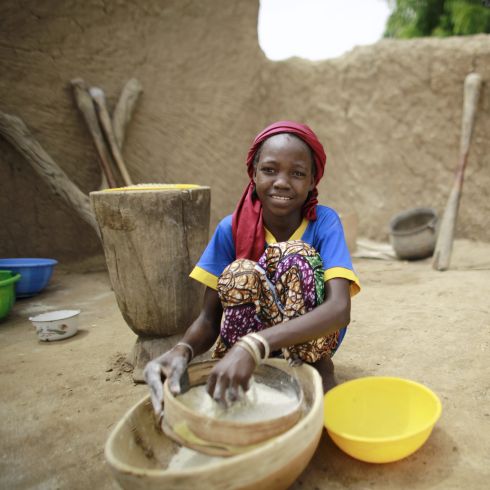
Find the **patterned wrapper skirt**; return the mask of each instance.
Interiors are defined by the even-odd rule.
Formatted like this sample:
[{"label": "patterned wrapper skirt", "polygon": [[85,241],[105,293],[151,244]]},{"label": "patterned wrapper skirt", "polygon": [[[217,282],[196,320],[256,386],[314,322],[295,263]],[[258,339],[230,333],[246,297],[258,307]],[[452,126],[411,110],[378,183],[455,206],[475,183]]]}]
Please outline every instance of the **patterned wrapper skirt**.
[{"label": "patterned wrapper skirt", "polygon": [[[257,263],[247,259],[238,259],[225,268],[218,281],[218,293],[223,307],[224,315],[220,330],[220,334],[213,352],[213,358],[222,358],[238,339],[251,332],[258,332],[274,325],[281,324],[287,329],[287,321],[309,312],[324,301],[324,274],[322,260],[314,248],[302,241],[298,240],[269,245]],[[331,357],[339,347],[345,333],[345,328],[328,336],[286,348],[274,355],[282,355],[292,364],[304,362],[313,363],[322,358]]]}]

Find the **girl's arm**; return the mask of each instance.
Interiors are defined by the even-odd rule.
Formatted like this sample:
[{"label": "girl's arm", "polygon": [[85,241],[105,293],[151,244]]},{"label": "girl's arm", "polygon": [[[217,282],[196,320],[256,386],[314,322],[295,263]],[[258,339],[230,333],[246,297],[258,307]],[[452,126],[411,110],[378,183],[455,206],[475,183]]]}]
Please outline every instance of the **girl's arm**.
[{"label": "girl's arm", "polygon": [[[350,284],[348,280],[340,278],[333,278],[325,283],[325,292],[326,300],[310,312],[289,321],[260,331],[260,335],[268,342],[272,351],[313,340],[330,334],[348,325],[350,321],[350,311],[351,307],[350,294]],[[207,390],[215,400],[226,403],[227,393],[231,400],[238,398],[239,386],[246,390],[250,379],[255,369],[255,364],[250,354],[238,346],[234,346],[227,354],[214,368],[208,379]],[[263,346],[260,346],[263,355]]]},{"label": "girl's arm", "polygon": [[348,280],[340,278],[329,279],[325,284],[325,295],[326,299],[323,303],[304,315],[300,316],[289,321],[285,324],[280,324],[261,331],[260,335],[265,338],[268,342],[272,351],[313,340],[333,333],[338,330],[347,326],[350,322],[351,301],[349,288],[351,283]]},{"label": "girl's arm", "polygon": [[[159,418],[162,413],[163,391],[163,380],[168,377],[170,390],[177,395],[180,391],[180,380],[186,369],[191,359],[191,354],[188,347],[179,344],[160,356],[150,361],[145,367],[144,378],[150,389],[152,404],[156,414]],[[198,317],[187,330],[181,341],[190,345],[195,356],[207,351],[214,343],[218,337],[222,313],[222,309],[217,291],[208,287],[205,291],[202,309]]]},{"label": "girl's arm", "polygon": [[184,334],[182,341],[191,345],[194,351],[195,356],[203,353],[210,349],[219,335],[221,318],[223,312],[217,291],[206,286],[203,303],[203,306],[199,315]]}]

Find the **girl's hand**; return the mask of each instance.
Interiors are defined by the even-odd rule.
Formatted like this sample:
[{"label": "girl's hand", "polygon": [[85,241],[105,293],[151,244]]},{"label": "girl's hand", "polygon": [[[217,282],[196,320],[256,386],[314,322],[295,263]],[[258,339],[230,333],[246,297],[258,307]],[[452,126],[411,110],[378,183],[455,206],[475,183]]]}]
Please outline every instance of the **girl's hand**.
[{"label": "girl's hand", "polygon": [[209,375],[207,382],[207,390],[211,397],[215,400],[226,406],[228,401],[232,402],[238,400],[239,396],[239,387],[242,387],[243,391],[247,391],[249,386],[249,381],[256,367],[255,362],[249,353],[239,346],[234,346],[226,355],[223,359],[218,362]]},{"label": "girl's hand", "polygon": [[187,368],[189,357],[189,352],[185,347],[177,346],[162,355],[147,363],[144,370],[144,378],[150,389],[151,399],[154,411],[157,417],[160,418],[162,414],[163,392],[163,381],[168,377],[169,389],[175,395],[179,394],[181,390],[180,385],[180,380]]}]

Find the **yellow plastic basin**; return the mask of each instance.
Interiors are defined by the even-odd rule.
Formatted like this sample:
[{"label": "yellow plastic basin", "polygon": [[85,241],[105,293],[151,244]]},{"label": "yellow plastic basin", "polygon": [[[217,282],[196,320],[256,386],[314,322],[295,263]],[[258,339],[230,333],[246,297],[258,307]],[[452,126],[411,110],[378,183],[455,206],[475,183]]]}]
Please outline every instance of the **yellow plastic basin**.
[{"label": "yellow plastic basin", "polygon": [[324,422],[329,435],[337,446],[351,456],[362,461],[374,463],[383,463],[396,461],[413,453],[425,443],[441,413],[441,404],[439,398],[428,388],[418,383],[404,379],[392,377],[364,377],[344,383],[327,392],[324,398]]}]

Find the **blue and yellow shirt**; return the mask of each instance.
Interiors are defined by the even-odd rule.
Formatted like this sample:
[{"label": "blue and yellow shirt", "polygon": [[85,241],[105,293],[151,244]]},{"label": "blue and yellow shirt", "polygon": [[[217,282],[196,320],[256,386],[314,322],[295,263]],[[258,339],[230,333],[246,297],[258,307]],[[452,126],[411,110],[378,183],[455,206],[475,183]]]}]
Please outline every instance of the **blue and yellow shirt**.
[{"label": "blue and yellow shirt", "polygon": [[[360,291],[359,279],[354,271],[344,235],[342,224],[338,215],[333,209],[320,205],[316,205],[317,219],[313,221],[304,220],[288,240],[302,240],[315,248],[322,258],[323,264],[325,281],[334,278],[344,278],[350,281],[351,297]],[[237,258],[232,235],[232,215],[228,215],[219,223],[210,241],[197,264],[189,276],[216,291],[218,278],[226,267]],[[278,242],[275,237],[265,228],[265,237],[266,245]]]}]

